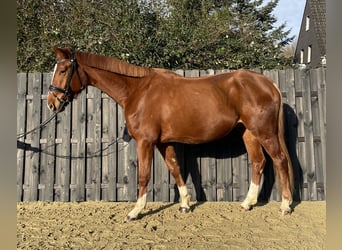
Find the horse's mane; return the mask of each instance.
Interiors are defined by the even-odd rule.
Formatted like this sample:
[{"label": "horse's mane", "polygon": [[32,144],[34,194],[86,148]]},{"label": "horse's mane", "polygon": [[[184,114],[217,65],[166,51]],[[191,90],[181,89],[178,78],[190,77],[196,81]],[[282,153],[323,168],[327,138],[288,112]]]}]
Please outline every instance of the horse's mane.
[{"label": "horse's mane", "polygon": [[88,53],[80,52],[76,52],[81,61],[88,66],[95,68],[104,70],[115,73],[132,77],[142,77],[146,76],[150,74],[150,69],[148,68],[133,65],[123,61],[110,57]]}]

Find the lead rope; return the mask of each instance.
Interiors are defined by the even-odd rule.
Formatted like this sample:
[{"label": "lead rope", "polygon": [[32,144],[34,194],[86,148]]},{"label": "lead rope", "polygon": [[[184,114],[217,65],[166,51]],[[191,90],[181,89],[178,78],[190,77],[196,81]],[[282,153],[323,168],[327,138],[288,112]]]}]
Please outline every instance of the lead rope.
[{"label": "lead rope", "polygon": [[[109,149],[111,145],[120,143],[120,141],[123,142],[127,142],[123,147],[121,150],[129,145],[128,144],[128,143],[131,139],[130,135],[128,134],[127,127],[125,126],[120,133],[123,136],[117,137],[118,138],[112,140],[107,146],[99,150],[88,156],[88,158],[100,156],[99,153],[103,152]],[[54,113],[54,114],[44,121],[38,126],[29,131],[23,133],[17,134],[17,139],[19,139],[34,132],[43,128],[52,120],[56,117],[59,112]],[[76,158],[74,157],[68,156],[63,156],[59,155],[51,154],[43,150],[41,152],[49,155],[53,155],[59,158]],[[83,157],[76,157],[77,158],[85,158]],[[112,153],[113,152],[109,152],[108,155]]]},{"label": "lead rope", "polygon": [[17,135],[17,139],[19,139],[34,132],[43,128],[53,119],[57,116],[58,113],[57,112],[55,113],[47,119],[41,123],[41,124],[29,131],[18,134]]}]

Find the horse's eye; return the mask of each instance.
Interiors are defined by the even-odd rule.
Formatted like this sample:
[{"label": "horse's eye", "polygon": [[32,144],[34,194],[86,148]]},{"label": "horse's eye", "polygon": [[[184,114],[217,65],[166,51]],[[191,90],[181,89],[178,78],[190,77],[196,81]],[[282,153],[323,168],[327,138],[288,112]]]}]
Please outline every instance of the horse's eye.
[{"label": "horse's eye", "polygon": [[64,75],[66,73],[66,69],[62,69],[60,72],[60,74]]}]

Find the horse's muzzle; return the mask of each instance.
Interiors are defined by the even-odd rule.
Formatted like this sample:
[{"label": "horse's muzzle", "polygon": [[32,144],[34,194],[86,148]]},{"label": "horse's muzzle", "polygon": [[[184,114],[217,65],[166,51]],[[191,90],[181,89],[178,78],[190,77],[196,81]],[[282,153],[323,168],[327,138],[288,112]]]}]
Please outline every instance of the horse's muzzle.
[{"label": "horse's muzzle", "polygon": [[48,107],[51,112],[56,112],[57,109],[56,108],[53,103],[49,103],[51,104],[47,104]]},{"label": "horse's muzzle", "polygon": [[55,95],[50,92],[49,93],[47,99],[47,106],[50,111],[56,113],[60,112],[64,110],[66,105],[68,102],[61,98],[56,95]]}]

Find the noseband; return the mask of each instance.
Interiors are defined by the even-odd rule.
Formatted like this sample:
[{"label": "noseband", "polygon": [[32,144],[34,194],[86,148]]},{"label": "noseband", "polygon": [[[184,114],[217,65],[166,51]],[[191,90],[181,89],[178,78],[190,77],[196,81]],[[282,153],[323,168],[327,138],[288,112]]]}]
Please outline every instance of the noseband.
[{"label": "noseband", "polygon": [[[59,87],[55,86],[51,83],[49,87],[49,92],[60,102],[61,106],[61,108],[66,104],[72,101],[74,97],[75,93],[72,91],[70,86],[72,77],[75,71],[76,71],[81,85],[81,90],[83,89],[83,85],[80,78],[77,68],[77,62],[74,53],[72,53],[72,58],[70,59],[63,59],[57,62],[55,66],[55,71],[58,64],[68,60],[70,60],[72,64],[71,65],[71,70],[68,76],[66,84],[66,87],[63,89]],[[60,99],[54,92],[54,90],[56,92],[62,93],[65,95],[61,98]]]}]

